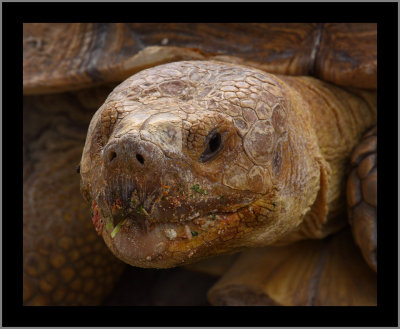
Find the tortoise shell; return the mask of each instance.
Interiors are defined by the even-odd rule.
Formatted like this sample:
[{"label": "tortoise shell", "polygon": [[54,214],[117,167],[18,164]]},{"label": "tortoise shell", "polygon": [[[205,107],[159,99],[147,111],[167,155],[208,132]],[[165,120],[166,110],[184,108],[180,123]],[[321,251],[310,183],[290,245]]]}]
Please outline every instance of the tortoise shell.
[{"label": "tortoise shell", "polygon": [[178,23],[158,24],[123,23],[107,24],[99,23],[81,24],[60,23],[52,24],[30,23],[23,26],[23,63],[24,77],[23,82],[24,94],[52,93],[82,88],[106,82],[120,82],[142,69],[169,62],[184,60],[215,60],[242,63],[272,73],[290,75],[311,75],[323,80],[342,86],[376,90],[377,64],[377,24],[313,24],[309,23],[293,24],[281,23],[259,24],[208,24]]}]

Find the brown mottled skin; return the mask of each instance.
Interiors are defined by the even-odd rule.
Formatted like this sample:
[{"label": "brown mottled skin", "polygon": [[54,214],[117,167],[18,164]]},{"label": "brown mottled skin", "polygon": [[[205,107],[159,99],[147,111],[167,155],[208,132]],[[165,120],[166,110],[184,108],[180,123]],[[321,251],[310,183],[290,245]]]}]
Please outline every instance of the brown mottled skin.
[{"label": "brown mottled skin", "polygon": [[[187,61],[161,65],[138,73],[117,86],[92,118],[81,162],[82,190],[96,212],[96,227],[109,247],[118,258],[134,266],[163,268],[194,262],[211,255],[230,252],[244,248],[286,243],[307,238],[321,238],[343,227],[345,172],[346,161],[365,130],[376,123],[376,105],[374,93],[362,92],[351,93],[310,77],[277,76],[244,66],[207,61]],[[119,231],[112,238],[111,233],[119,223]]]}]

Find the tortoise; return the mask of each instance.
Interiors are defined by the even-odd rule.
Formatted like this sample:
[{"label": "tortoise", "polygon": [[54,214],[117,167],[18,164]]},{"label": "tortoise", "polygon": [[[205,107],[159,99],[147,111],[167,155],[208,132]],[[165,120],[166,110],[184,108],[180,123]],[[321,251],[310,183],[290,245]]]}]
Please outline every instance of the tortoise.
[{"label": "tortoise", "polygon": [[222,276],[207,294],[212,305],[376,305],[376,167],[376,24],[161,24],[110,24],[28,24],[23,27],[24,63],[24,149],[23,301],[25,305],[97,305],[110,292],[125,263],[143,268],[165,268],[187,265],[191,268]]}]

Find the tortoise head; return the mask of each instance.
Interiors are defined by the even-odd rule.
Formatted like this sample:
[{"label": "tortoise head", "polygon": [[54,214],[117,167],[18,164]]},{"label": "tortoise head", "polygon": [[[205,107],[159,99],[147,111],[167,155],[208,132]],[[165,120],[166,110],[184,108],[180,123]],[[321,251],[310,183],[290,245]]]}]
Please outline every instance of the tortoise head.
[{"label": "tortoise head", "polygon": [[[300,175],[308,157],[305,149],[298,148],[293,152],[290,143],[289,118],[287,114],[287,98],[285,88],[277,78],[257,70],[242,66],[212,62],[189,61],[166,64],[145,70],[131,77],[115,88],[91,120],[81,162],[81,187],[83,195],[91,203],[94,225],[116,256],[131,265],[143,267],[169,267],[192,262],[216,254],[236,251],[248,246],[258,246],[272,243],[298,226],[301,219],[291,215],[294,207],[305,211],[315,199],[315,193],[297,200],[291,193],[294,184],[317,185],[318,176],[304,174],[304,180],[293,180],[294,175]],[[292,161],[296,154],[305,161]]]}]

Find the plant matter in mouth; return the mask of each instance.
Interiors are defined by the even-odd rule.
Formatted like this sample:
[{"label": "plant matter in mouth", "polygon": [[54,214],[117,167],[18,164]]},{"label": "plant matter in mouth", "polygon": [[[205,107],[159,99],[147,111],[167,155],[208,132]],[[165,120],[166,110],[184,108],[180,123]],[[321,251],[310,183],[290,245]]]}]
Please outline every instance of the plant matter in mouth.
[{"label": "plant matter in mouth", "polygon": [[208,192],[204,189],[201,189],[199,185],[200,184],[196,184],[192,186],[191,189],[196,192],[201,194],[206,195],[207,193]]},{"label": "plant matter in mouth", "polygon": [[117,233],[119,232],[121,227],[126,223],[127,219],[123,220],[122,222],[118,223],[116,227],[113,230],[110,235],[111,235],[111,238],[114,238]]}]

